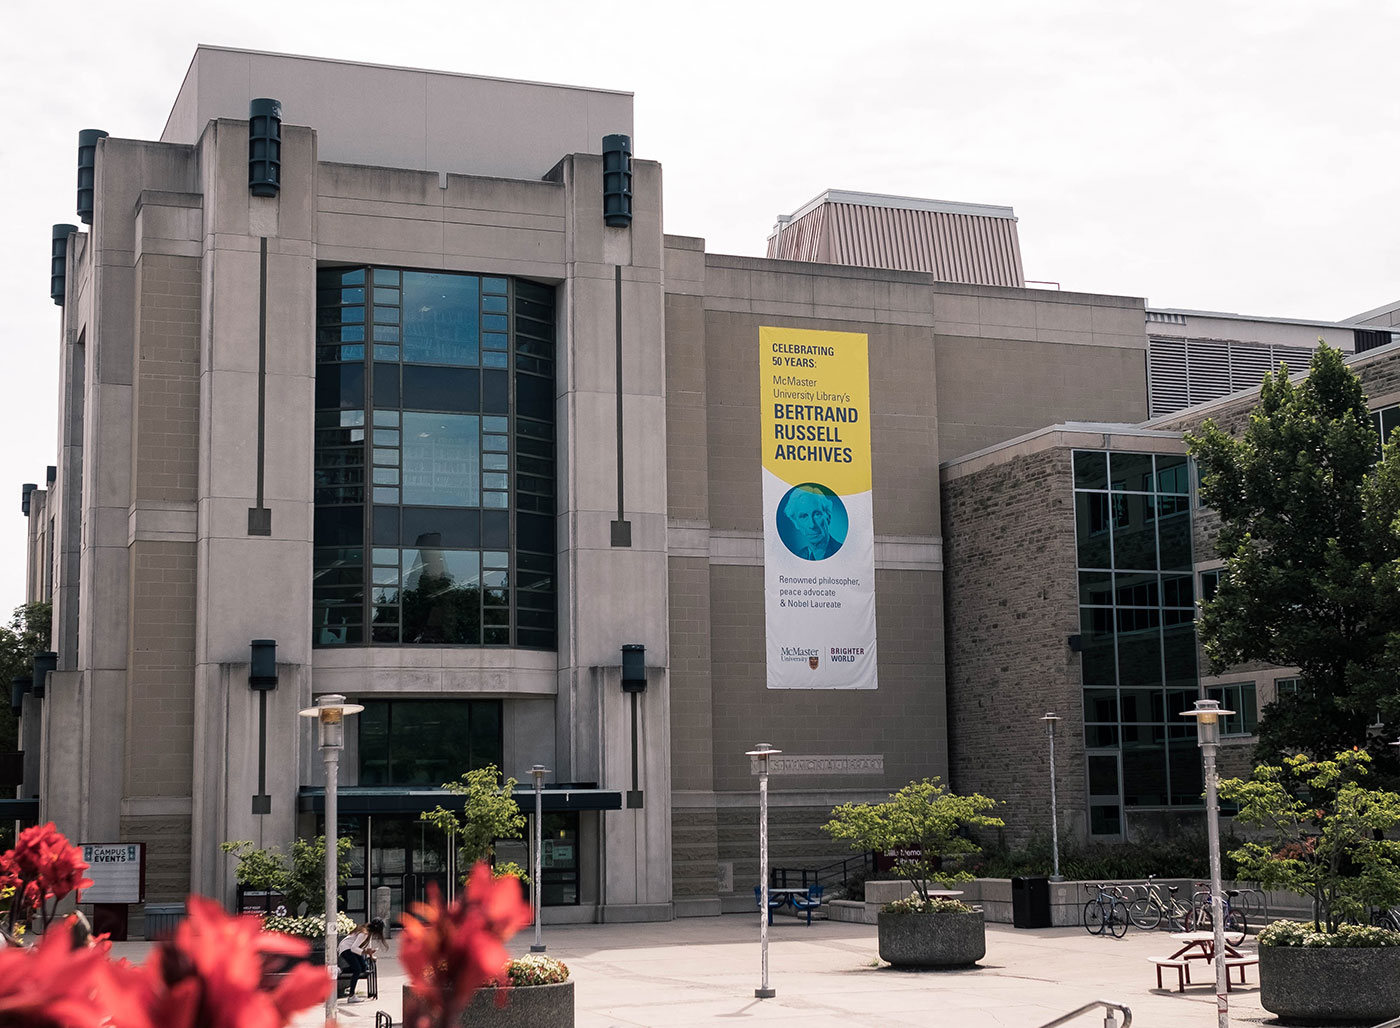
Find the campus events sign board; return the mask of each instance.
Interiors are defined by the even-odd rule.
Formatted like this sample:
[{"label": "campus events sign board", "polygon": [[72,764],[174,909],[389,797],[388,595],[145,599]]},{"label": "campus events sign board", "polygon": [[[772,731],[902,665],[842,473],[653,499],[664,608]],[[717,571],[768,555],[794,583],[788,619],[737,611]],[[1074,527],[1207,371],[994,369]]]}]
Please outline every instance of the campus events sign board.
[{"label": "campus events sign board", "polygon": [[81,844],[83,859],[89,866],[85,874],[94,884],[82,893],[82,901],[89,903],[136,903],[144,899],[144,844],[112,843],[108,844]]},{"label": "campus events sign board", "polygon": [[760,327],[760,390],[766,604],[767,686],[774,689],[872,689],[877,688],[868,347],[865,334]]}]

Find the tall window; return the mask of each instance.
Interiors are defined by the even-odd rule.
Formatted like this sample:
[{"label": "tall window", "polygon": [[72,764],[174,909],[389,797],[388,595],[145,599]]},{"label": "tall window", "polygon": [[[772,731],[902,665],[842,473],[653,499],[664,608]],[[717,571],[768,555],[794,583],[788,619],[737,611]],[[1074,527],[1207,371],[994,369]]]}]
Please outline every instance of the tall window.
[{"label": "tall window", "polygon": [[492,645],[549,648],[556,646],[554,363],[554,295],[552,287],[519,279],[360,266],[322,268],[318,273],[315,474],[315,641],[318,646],[422,644]]},{"label": "tall window", "polygon": [[1392,404],[1373,411],[1371,415],[1374,427],[1382,445],[1390,441],[1391,435],[1397,427],[1400,427],[1400,404]]},{"label": "tall window", "polygon": [[359,735],[360,785],[417,785],[437,787],[471,770],[489,765],[501,766],[503,749],[502,706],[501,700],[363,700],[363,714],[357,719]]},{"label": "tall window", "polygon": [[1122,806],[1199,805],[1202,780],[1193,724],[1177,715],[1192,708],[1198,695],[1188,467],[1185,456],[1091,451],[1073,452],[1086,744],[1094,757],[1090,762],[1090,822],[1094,834],[1120,835],[1124,829]]}]

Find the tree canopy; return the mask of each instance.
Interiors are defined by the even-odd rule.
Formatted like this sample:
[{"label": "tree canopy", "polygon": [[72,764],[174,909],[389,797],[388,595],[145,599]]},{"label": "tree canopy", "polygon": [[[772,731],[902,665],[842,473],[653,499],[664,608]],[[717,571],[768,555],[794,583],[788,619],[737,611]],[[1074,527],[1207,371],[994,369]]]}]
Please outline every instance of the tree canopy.
[{"label": "tree canopy", "polygon": [[1367,921],[1371,907],[1390,908],[1400,901],[1400,842],[1385,837],[1400,825],[1400,793],[1367,787],[1364,781],[1372,761],[1368,754],[1357,749],[1337,753],[1333,759],[1314,761],[1303,755],[1286,758],[1281,765],[1259,765],[1249,780],[1236,778],[1220,782],[1220,798],[1240,805],[1236,821],[1261,829],[1264,837],[1252,839],[1231,854],[1243,876],[1267,889],[1287,889],[1313,898],[1315,928],[1334,933],[1343,919]]},{"label": "tree canopy", "polygon": [[[1264,378],[1259,402],[1238,439],[1209,420],[1186,442],[1201,471],[1200,499],[1220,516],[1217,550],[1226,563],[1216,595],[1203,606],[1198,628],[1214,674],[1234,666],[1257,662],[1298,668],[1306,687],[1266,707],[1260,720],[1258,761],[1277,765],[1285,754],[1302,751],[1319,758],[1354,746],[1367,747],[1393,771],[1395,756],[1386,746],[1400,724],[1400,456],[1395,443],[1380,448],[1360,380],[1344,362],[1341,353],[1323,343],[1315,353],[1308,376],[1295,386],[1285,368]],[[1379,719],[1393,726],[1384,736],[1367,728]]]},{"label": "tree canopy", "polygon": [[832,838],[848,840],[854,849],[879,851],[893,856],[895,873],[910,882],[925,905],[930,901],[929,890],[933,884],[969,880],[971,873],[943,869],[941,857],[977,853],[981,847],[961,833],[968,828],[1005,826],[1003,819],[987,813],[998,805],[995,800],[976,793],[964,797],[951,792],[935,778],[910,783],[881,803],[847,803],[836,807],[824,829]]},{"label": "tree canopy", "polygon": [[[455,840],[458,850],[459,874],[465,876],[477,861],[493,862],[495,842],[499,839],[519,839],[527,821],[512,795],[517,782],[513,777],[501,780],[498,768],[492,764],[466,772],[457,780],[443,783],[443,788],[463,798],[461,813],[439,806],[420,815],[422,820],[432,824]],[[497,866],[496,871],[512,873],[524,879],[524,871],[513,864]]]}]

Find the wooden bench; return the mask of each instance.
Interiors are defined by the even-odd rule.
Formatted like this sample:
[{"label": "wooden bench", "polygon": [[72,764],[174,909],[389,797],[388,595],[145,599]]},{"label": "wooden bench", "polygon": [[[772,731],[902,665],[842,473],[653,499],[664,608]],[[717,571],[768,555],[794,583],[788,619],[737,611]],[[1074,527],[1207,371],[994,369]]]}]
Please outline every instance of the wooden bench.
[{"label": "wooden bench", "polygon": [[[1157,988],[1164,988],[1162,973],[1164,968],[1176,970],[1178,981],[1177,991],[1184,992],[1184,985],[1192,983],[1190,973],[1190,960],[1183,958],[1174,959],[1167,957],[1149,957],[1148,959],[1156,966]],[[1234,984],[1247,985],[1246,968],[1258,964],[1258,956],[1254,954],[1244,954],[1237,957],[1227,957],[1225,961],[1227,991],[1231,991]],[[1201,961],[1195,962],[1206,968],[1213,968],[1213,963]],[[1236,969],[1240,972],[1238,982],[1232,979],[1231,972]]]},{"label": "wooden bench", "polygon": [[1177,991],[1184,992],[1184,985],[1190,983],[1190,975],[1189,962],[1185,959],[1174,959],[1167,957],[1149,957],[1148,959],[1156,966],[1157,988],[1164,989],[1162,974],[1163,968],[1170,968],[1176,970],[1178,981]]},{"label": "wooden bench", "polygon": [[1259,960],[1257,954],[1244,954],[1237,957],[1227,957],[1225,961],[1226,968],[1227,992],[1231,986],[1230,971],[1237,968],[1240,974],[1238,984],[1243,985],[1247,984],[1246,973],[1246,967],[1258,964]]}]

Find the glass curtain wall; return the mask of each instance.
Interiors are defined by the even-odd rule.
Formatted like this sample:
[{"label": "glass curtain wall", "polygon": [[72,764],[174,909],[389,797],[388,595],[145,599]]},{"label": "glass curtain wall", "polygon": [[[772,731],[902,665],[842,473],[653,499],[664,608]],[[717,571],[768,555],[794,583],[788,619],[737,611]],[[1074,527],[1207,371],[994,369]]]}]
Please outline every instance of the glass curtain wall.
[{"label": "glass curtain wall", "polygon": [[1198,698],[1188,468],[1186,456],[1092,451],[1073,452],[1086,744],[1090,782],[1090,833],[1109,837],[1124,834],[1124,807],[1199,806],[1203,782],[1193,723],[1179,716]]},{"label": "glass curtain wall", "polygon": [[556,647],[555,527],[554,290],[548,285],[501,277],[358,266],[321,268],[318,272],[314,562],[315,645],[322,646],[440,644]]}]

